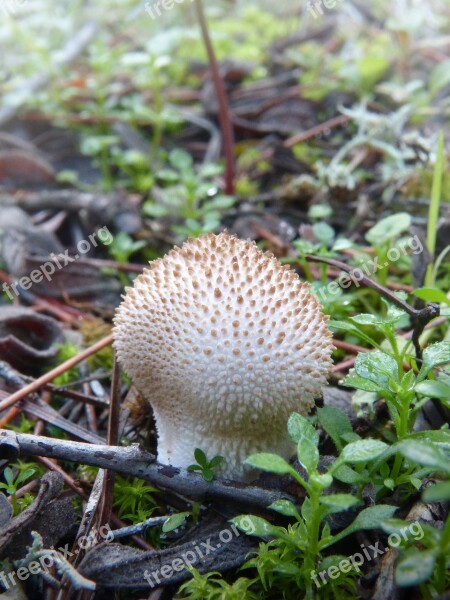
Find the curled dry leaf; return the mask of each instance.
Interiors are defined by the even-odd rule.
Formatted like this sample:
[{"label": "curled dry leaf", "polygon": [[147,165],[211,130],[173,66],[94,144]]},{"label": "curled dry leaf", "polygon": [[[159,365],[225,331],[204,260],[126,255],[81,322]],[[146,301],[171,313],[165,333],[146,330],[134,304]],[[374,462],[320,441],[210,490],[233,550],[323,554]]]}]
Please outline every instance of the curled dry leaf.
[{"label": "curled dry leaf", "polygon": [[57,346],[63,342],[63,332],[58,322],[50,317],[36,313],[29,309],[20,307],[2,306],[0,310],[0,359],[5,361],[15,368],[24,373],[33,373],[54,359],[58,350]]},{"label": "curled dry leaf", "polygon": [[0,152],[0,182],[4,185],[11,187],[33,187],[52,184],[55,180],[55,173],[51,164],[44,158],[26,150],[9,150]]}]

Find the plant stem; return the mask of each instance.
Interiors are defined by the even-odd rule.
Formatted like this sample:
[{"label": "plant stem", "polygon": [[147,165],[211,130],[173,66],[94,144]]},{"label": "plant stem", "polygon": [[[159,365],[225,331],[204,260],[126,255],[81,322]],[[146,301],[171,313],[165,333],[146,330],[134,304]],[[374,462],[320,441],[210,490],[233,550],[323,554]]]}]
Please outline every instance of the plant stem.
[{"label": "plant stem", "polygon": [[391,477],[395,482],[398,476],[403,462],[403,458],[401,454],[397,452],[391,474]]},{"label": "plant stem", "polygon": [[439,137],[437,156],[433,176],[429,214],[427,232],[427,243],[429,252],[433,259],[433,262],[428,265],[425,280],[425,287],[434,287],[433,269],[434,255],[436,246],[437,224],[441,195],[443,169],[444,151],[444,138],[441,130]]},{"label": "plant stem", "polygon": [[19,508],[17,503],[16,494],[14,493],[10,495],[10,498],[11,504],[13,511],[13,516],[17,516],[19,513]]},{"label": "plant stem", "polygon": [[235,173],[234,152],[234,135],[224,85],[220,75],[219,68],[212,43],[210,38],[201,0],[196,0],[195,7],[202,34],[203,39],[207,53],[216,95],[219,106],[219,112],[218,116],[223,139],[223,146],[226,164],[225,173],[225,193],[232,195],[234,192],[234,177]]}]

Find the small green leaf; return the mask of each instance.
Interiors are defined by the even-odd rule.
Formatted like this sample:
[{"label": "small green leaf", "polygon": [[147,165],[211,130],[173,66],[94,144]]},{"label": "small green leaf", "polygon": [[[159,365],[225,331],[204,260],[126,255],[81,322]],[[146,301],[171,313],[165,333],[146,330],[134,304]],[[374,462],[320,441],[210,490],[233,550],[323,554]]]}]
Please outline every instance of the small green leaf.
[{"label": "small green leaf", "polygon": [[303,465],[309,475],[316,469],[319,458],[318,446],[319,438],[319,434],[306,418],[297,413],[293,413],[288,420],[288,431],[292,440],[297,443],[297,454],[299,462]]},{"label": "small green leaf", "polygon": [[224,169],[222,165],[212,163],[208,163],[200,167],[199,171],[199,175],[203,178],[211,178],[216,177],[222,174]]},{"label": "small green leaf", "polygon": [[356,335],[373,347],[379,347],[376,341],[358,328],[356,325],[346,321],[339,321],[331,320],[329,322],[329,326],[332,331],[342,331]]},{"label": "small green leaf", "polygon": [[369,392],[373,392],[382,391],[384,388],[376,383],[372,382],[365,378],[355,375],[352,372],[343,379],[339,382],[342,386],[349,387]]},{"label": "small green leaf", "polygon": [[[328,572],[329,568],[334,566],[338,568],[339,572],[337,579],[334,581],[339,581],[339,577],[344,572],[340,570],[339,564],[344,560],[348,560],[348,556],[344,555],[330,555],[323,558],[318,566],[317,573]],[[355,563],[355,565],[353,568],[359,570]],[[318,600],[321,598],[317,595]],[[339,598],[337,595],[334,597]],[[341,597],[344,598],[344,596]]]},{"label": "small green leaf", "polygon": [[14,475],[12,470],[10,467],[6,467],[4,470],[4,478],[9,486],[10,486],[14,479]]},{"label": "small green leaf", "polygon": [[353,433],[353,429],[349,418],[343,411],[331,406],[326,406],[317,410],[318,420],[320,424],[333,441],[338,451],[341,451],[343,446],[342,441],[342,435],[348,433]]},{"label": "small green leaf", "polygon": [[409,521],[397,518],[389,518],[381,523],[381,527],[386,533],[401,532],[402,528],[404,530],[412,524]]},{"label": "small green leaf", "polygon": [[404,375],[401,380],[400,384],[401,388],[405,391],[409,391],[410,390],[414,387],[415,381],[415,375],[413,370],[411,368],[411,370],[404,374]]},{"label": "small green leaf", "polygon": [[436,288],[430,288],[422,287],[424,288],[419,288],[414,291],[413,294],[418,297],[429,302],[434,302],[439,304],[444,303],[448,305],[450,304],[450,300],[447,296],[443,291]]},{"label": "small green leaf", "polygon": [[395,481],[391,478],[386,478],[383,483],[386,488],[392,491],[394,490],[395,486]]},{"label": "small green leaf", "polygon": [[431,443],[427,444],[413,440],[406,440],[398,444],[398,448],[402,455],[408,459],[422,466],[431,467],[436,470],[450,474],[450,464],[446,455],[439,447]]},{"label": "small green leaf", "polygon": [[450,385],[442,381],[436,380],[426,380],[418,383],[415,387],[415,391],[420,394],[432,398],[438,398],[446,404],[450,398]]},{"label": "small green leaf", "polygon": [[344,530],[334,536],[333,543],[334,543],[355,532],[361,530],[380,529],[380,522],[390,518],[398,508],[390,505],[375,505],[367,508],[360,512],[352,523]]},{"label": "small green leaf", "polygon": [[270,453],[258,453],[252,455],[246,459],[245,463],[253,467],[266,471],[278,474],[296,474],[295,470],[291,467],[287,461],[278,455]]},{"label": "small green leaf", "polygon": [[367,53],[356,60],[356,68],[359,75],[360,79],[357,85],[362,91],[363,89],[365,94],[371,93],[376,83],[381,79],[383,75],[389,68],[390,62],[386,57],[373,54],[375,53]]},{"label": "small green leaf", "polygon": [[426,430],[422,432],[417,432],[410,434],[410,439],[415,439],[422,440],[428,443],[429,441],[433,442],[436,446],[441,447],[445,449],[450,451],[450,431],[447,429],[442,429],[440,430]]},{"label": "small green leaf", "polygon": [[356,358],[354,367],[356,374],[378,385],[385,390],[389,389],[389,379],[396,381],[398,378],[398,365],[394,358],[384,352],[376,351],[375,352],[359,353]]},{"label": "small green leaf", "polygon": [[272,525],[269,522],[262,518],[254,515],[240,515],[229,520],[233,523],[242,531],[249,535],[265,538],[276,537],[280,537],[280,528]]},{"label": "small green leaf", "polygon": [[194,452],[194,457],[198,464],[202,466],[206,466],[208,463],[207,458],[204,452],[200,448],[196,448]]},{"label": "small green leaf", "polygon": [[377,458],[390,447],[385,443],[379,440],[371,439],[364,439],[348,444],[342,451],[341,456],[345,462],[355,463],[371,461]]},{"label": "small green leaf", "polygon": [[422,496],[423,501],[431,503],[436,502],[443,502],[450,501],[450,481],[446,481],[444,482],[440,482],[430,487],[425,490]]},{"label": "small green leaf", "polygon": [[411,484],[414,486],[417,491],[419,491],[422,486],[422,481],[416,477],[410,476],[409,481],[410,479]]},{"label": "small green leaf", "polygon": [[181,512],[170,516],[164,523],[162,529],[165,533],[176,529],[182,525],[183,525],[186,519],[191,514],[188,512]]},{"label": "small green leaf", "polygon": [[285,516],[294,517],[300,521],[300,516],[294,504],[289,501],[284,499],[280,499],[272,503],[268,508],[269,508]]},{"label": "small green leaf", "polygon": [[316,471],[310,475],[310,483],[315,486],[324,489],[328,487],[332,484],[333,478],[330,473],[319,473]]},{"label": "small green leaf", "polygon": [[179,180],[179,174],[175,171],[171,169],[160,169],[156,174],[156,178],[161,182],[168,184],[174,184],[178,182]]},{"label": "small green leaf", "polygon": [[224,461],[224,457],[219,455],[217,455],[209,462],[209,466],[212,468],[214,468],[218,466]]},{"label": "small green leaf", "polygon": [[361,474],[356,472],[347,465],[343,464],[337,469],[333,473],[334,478],[345,483],[356,485],[364,482],[364,478]]},{"label": "small green leaf", "polygon": [[210,482],[214,480],[214,473],[211,469],[207,468],[204,468],[202,472],[202,476],[205,481]]},{"label": "small green leaf", "polygon": [[341,252],[345,250],[347,250],[353,247],[354,245],[352,241],[346,238],[341,237],[337,239],[336,240],[332,247],[332,251],[337,252]]},{"label": "small green leaf", "polygon": [[36,469],[30,468],[29,468],[24,471],[20,472],[16,480],[16,486],[17,486],[36,473]]},{"label": "small green leaf", "polygon": [[342,494],[336,493],[338,494],[331,494],[325,495],[320,498],[320,503],[328,507],[333,510],[330,512],[338,512],[346,510],[358,504],[360,504],[360,500],[356,497],[350,494],[340,493]]},{"label": "small green leaf", "polygon": [[353,322],[354,322],[358,324],[366,325],[371,324],[378,324],[386,322],[383,319],[372,314],[361,313],[361,314],[350,317],[348,318]]},{"label": "small green leaf", "polygon": [[311,521],[312,517],[312,506],[310,498],[306,497],[301,506],[301,514],[305,523],[309,523]]},{"label": "small green leaf", "polygon": [[422,381],[433,367],[450,362],[450,342],[446,341],[435,343],[429,346],[423,351],[422,366],[417,377],[418,382]]},{"label": "small green leaf", "polygon": [[313,233],[315,237],[321,244],[325,246],[329,246],[335,237],[335,233],[332,227],[330,227],[326,222],[321,222],[313,225],[312,230],[313,228]]},{"label": "small green leaf", "polygon": [[[403,309],[391,303],[386,302],[384,298],[381,299],[385,302],[388,308],[386,317],[385,322],[391,324],[395,323],[401,319],[405,317],[406,313]],[[407,301],[407,295],[402,292],[398,291],[394,295],[400,299],[400,300]]]},{"label": "small green leaf", "polygon": [[301,439],[307,439],[317,445],[319,441],[319,435],[308,419],[297,413],[294,413],[290,415],[288,422],[288,432],[294,443],[298,444]]},{"label": "small green leaf", "polygon": [[186,172],[192,169],[193,163],[193,159],[191,155],[185,151],[181,149],[175,149],[170,152],[169,156],[169,160],[172,166],[179,170],[181,172]]},{"label": "small green leaf", "polygon": [[328,522],[325,522],[321,533],[320,540],[319,548],[321,548],[329,545],[332,541],[333,537],[331,534],[331,530],[330,526]]},{"label": "small green leaf", "polygon": [[[286,576],[295,577],[299,577],[302,573],[302,569],[294,564],[283,562],[277,562],[275,569],[277,574],[281,574]],[[244,595],[239,597],[244,598]],[[221,597],[224,598],[223,594]]]},{"label": "small green leaf", "polygon": [[304,438],[299,441],[297,449],[297,456],[298,460],[303,466],[306,470],[309,476],[313,473],[317,467],[319,460],[319,452],[317,447],[311,440]]},{"label": "small green leaf", "polygon": [[405,212],[404,212],[394,214],[382,219],[374,226],[366,232],[365,237],[368,242],[375,247],[379,247],[383,244],[392,240],[397,237],[409,228],[411,221],[411,216]]},{"label": "small green leaf", "polygon": [[425,552],[417,552],[399,560],[395,574],[395,580],[398,586],[402,587],[415,586],[427,580],[432,576],[436,559],[434,554],[430,550]]},{"label": "small green leaf", "polygon": [[333,211],[331,207],[327,204],[313,204],[308,210],[308,217],[312,220],[325,219],[331,216]]},{"label": "small green leaf", "polygon": [[212,209],[227,209],[233,207],[235,200],[234,196],[218,195],[214,198],[208,202],[203,203],[203,210],[208,211]]},{"label": "small green leaf", "polygon": [[166,216],[170,213],[170,209],[163,205],[155,204],[150,201],[148,201],[143,204],[143,214],[148,217],[160,218]]}]

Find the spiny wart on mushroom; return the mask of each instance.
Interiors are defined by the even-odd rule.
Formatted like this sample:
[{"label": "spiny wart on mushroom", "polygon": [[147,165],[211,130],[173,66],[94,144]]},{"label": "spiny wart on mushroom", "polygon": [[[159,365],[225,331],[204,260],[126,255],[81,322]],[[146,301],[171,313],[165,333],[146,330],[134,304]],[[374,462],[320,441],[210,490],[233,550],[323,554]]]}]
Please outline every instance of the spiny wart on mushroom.
[{"label": "spiny wart on mushroom", "polygon": [[262,252],[254,242],[244,241],[225,232],[218,235],[207,234],[176,247],[163,258],[153,261],[126,291],[126,296],[116,312],[113,336],[118,358],[140,391],[153,407],[158,433],[158,461],[185,468],[192,463],[195,448],[200,447],[210,459],[218,454],[226,457],[220,475],[236,479],[245,479],[244,461],[250,454],[262,451],[275,452],[288,458],[296,449],[286,437],[286,425],[289,415],[295,411],[307,414],[320,394],[331,366],[332,341],[325,317],[317,300],[293,270],[281,264],[272,254]]}]

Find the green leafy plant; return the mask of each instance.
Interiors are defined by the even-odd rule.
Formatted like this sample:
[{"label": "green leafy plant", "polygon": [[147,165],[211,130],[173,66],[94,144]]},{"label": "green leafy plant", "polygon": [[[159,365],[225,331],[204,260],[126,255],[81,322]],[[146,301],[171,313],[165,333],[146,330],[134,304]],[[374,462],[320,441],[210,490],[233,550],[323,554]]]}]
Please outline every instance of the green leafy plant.
[{"label": "green leafy plant", "polygon": [[[77,345],[68,341],[67,341],[60,345],[58,352],[58,359],[60,362],[64,362],[77,355],[82,349]],[[62,387],[70,384],[75,381],[79,378],[79,373],[78,368],[74,367],[70,369],[65,371],[54,379],[54,384]]]},{"label": "green leafy plant", "polygon": [[256,579],[251,580],[244,577],[238,578],[234,583],[230,584],[224,580],[219,572],[211,572],[205,575],[201,575],[195,568],[189,567],[192,578],[182,585],[179,590],[180,597],[187,599],[196,600],[200,599],[205,600],[262,600],[263,596],[259,593],[254,592],[250,590],[251,586],[258,580]]},{"label": "green leafy plant", "polygon": [[[264,590],[283,589],[286,598],[298,598],[301,589],[307,598],[313,597],[314,586],[312,574],[323,568],[324,550],[338,541],[360,529],[374,529],[379,527],[379,520],[390,517],[396,509],[394,506],[384,505],[370,507],[361,511],[351,525],[339,533],[332,535],[327,518],[332,514],[352,509],[361,503],[360,497],[347,493],[324,493],[332,484],[335,473],[350,464],[363,468],[384,453],[388,447],[383,441],[357,439],[343,446],[339,456],[324,473],[319,468],[318,432],[305,417],[295,413],[289,418],[288,429],[290,437],[297,445],[297,457],[306,473],[306,478],[296,471],[285,459],[273,454],[261,453],[250,456],[246,462],[251,466],[282,475],[291,475],[304,489],[307,495],[299,511],[292,502],[285,500],[276,501],[269,508],[295,521],[286,528],[274,525],[262,517],[251,515],[242,515],[231,520],[243,531],[262,538],[273,538],[261,547],[257,557],[250,559],[244,566],[257,568]],[[352,589],[351,580],[356,574],[341,573],[338,579],[330,580],[329,584],[334,593],[340,587],[348,591]],[[327,568],[343,559],[340,555],[326,556]],[[339,445],[343,439],[339,434]],[[354,439],[354,434],[346,439]]]},{"label": "green leafy plant", "polygon": [[[331,322],[331,327],[336,331],[346,332],[358,337],[377,350],[357,354],[354,367],[341,384],[384,399],[394,427],[395,434],[386,426],[382,431],[384,438],[392,443],[389,449],[374,465],[369,474],[379,499],[399,486],[405,486],[409,493],[420,489],[425,471],[415,463],[404,463],[399,443],[404,440],[413,439],[418,441],[425,440],[429,443],[450,444],[450,434],[447,430],[414,432],[414,426],[420,411],[430,398],[437,398],[447,407],[449,403],[447,399],[450,382],[450,377],[442,366],[450,361],[450,342],[444,341],[431,344],[423,350],[421,364],[417,366],[417,359],[411,353],[411,342],[398,335],[396,330],[405,322],[405,313],[400,309],[384,301],[387,308],[386,315],[362,314],[352,317],[346,322]],[[440,368],[436,377],[434,370]],[[355,479],[350,479],[353,483],[357,483]]]},{"label": "green leafy plant", "polygon": [[17,496],[17,492],[21,485],[22,484],[36,473],[36,469],[28,467],[30,466],[19,462],[16,468],[17,473],[15,474],[13,469],[9,466],[4,469],[3,474],[6,483],[0,482],[0,489],[4,489],[10,498],[13,510],[13,514],[16,515],[20,512],[21,508]]},{"label": "green leafy plant", "polygon": [[[414,371],[415,359],[408,351],[411,343],[404,343],[401,348],[395,329],[404,314],[400,309],[390,306],[385,317],[369,314],[362,314],[351,318],[352,324],[333,322],[332,327],[336,330],[351,331],[378,349],[374,352],[361,353],[356,356],[354,370],[341,382],[345,386],[376,393],[385,399],[399,440],[411,434],[418,412],[429,398],[430,385],[420,386],[432,373],[434,367],[450,362],[450,342],[444,341],[432,344],[424,350],[420,369],[416,376]],[[362,330],[365,325],[369,325],[375,330],[385,335],[390,347],[382,346]]]},{"label": "green leafy plant", "polygon": [[143,206],[144,214],[151,217],[175,217],[183,221],[183,224],[175,225],[171,228],[183,236],[196,236],[213,230],[219,225],[222,214],[233,206],[235,201],[233,197],[221,194],[214,179],[222,173],[222,168],[216,165],[206,165],[196,170],[191,155],[180,149],[175,149],[169,153],[169,167],[157,171],[154,178],[161,186],[158,191],[158,199],[154,201],[147,200]]},{"label": "green leafy plant", "polygon": [[[115,261],[125,264],[128,263],[131,256],[146,246],[146,242],[143,240],[139,240],[135,241],[130,235],[125,232],[119,232],[114,237],[112,242],[108,247],[108,251]],[[113,268],[111,271],[117,274],[123,286],[129,285],[130,281],[126,273],[115,271]]]},{"label": "green leafy plant", "polygon": [[114,487],[114,501],[113,505],[117,509],[119,517],[130,521],[134,524],[144,521],[150,517],[154,511],[158,508],[158,504],[152,494],[160,490],[151,486],[141,479],[135,478],[130,479],[122,476],[116,476]]},{"label": "green leafy plant", "polygon": [[126,232],[119,232],[114,237],[111,243],[108,247],[108,251],[115,260],[120,263],[127,263],[132,255],[146,245],[146,242],[142,240],[134,241]]},{"label": "green leafy plant", "polygon": [[212,481],[214,478],[214,469],[220,465],[223,461],[225,457],[219,456],[215,456],[209,462],[204,452],[200,448],[196,448],[194,452],[194,457],[198,464],[193,464],[188,466],[187,470],[191,472],[200,471],[203,478],[207,481]]},{"label": "green leafy plant", "polygon": [[8,423],[7,428],[17,432],[20,433],[30,433],[33,431],[35,424],[34,422],[26,418],[24,414],[20,414],[20,423],[19,425],[9,424]]},{"label": "green leafy plant", "polygon": [[[420,542],[422,548],[418,549],[412,544],[403,552],[396,568],[396,583],[401,587],[406,586],[419,585],[422,593],[422,597],[428,599],[444,593],[450,584],[450,515],[447,515],[443,529],[439,529],[427,524],[422,524],[424,535]],[[448,502],[450,498],[450,470],[448,452],[434,444],[406,440],[400,445],[399,450],[408,461],[420,465],[435,473],[441,474],[448,479],[427,488],[423,494],[423,501],[428,503],[437,502]],[[386,531],[390,532],[397,524],[392,529],[392,523],[388,522],[383,526]],[[450,447],[450,441],[446,446],[447,451]]]}]

